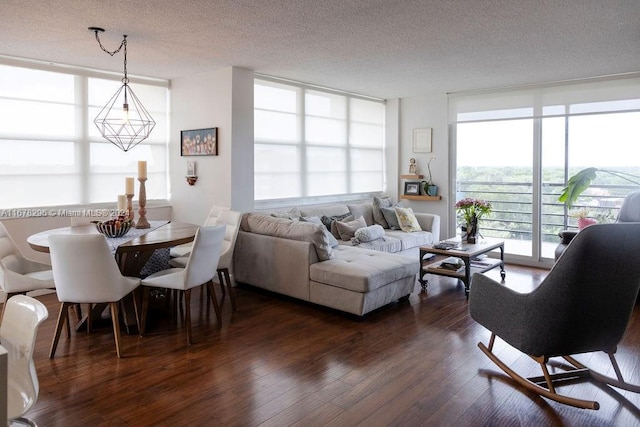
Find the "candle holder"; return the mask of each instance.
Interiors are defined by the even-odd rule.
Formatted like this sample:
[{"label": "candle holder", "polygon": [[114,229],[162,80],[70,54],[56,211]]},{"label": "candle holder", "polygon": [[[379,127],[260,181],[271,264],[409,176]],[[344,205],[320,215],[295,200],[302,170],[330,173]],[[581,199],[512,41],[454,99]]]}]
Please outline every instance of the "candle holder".
[{"label": "candle holder", "polygon": [[140,183],[139,192],[139,219],[137,222],[136,228],[141,229],[150,228],[150,225],[146,218],[146,192],[145,183],[148,178],[138,178]]},{"label": "candle holder", "polygon": [[134,214],[132,204],[132,199],[134,195],[135,194],[126,194],[127,200],[127,217],[129,220],[131,224],[131,226],[135,226],[134,218]]}]

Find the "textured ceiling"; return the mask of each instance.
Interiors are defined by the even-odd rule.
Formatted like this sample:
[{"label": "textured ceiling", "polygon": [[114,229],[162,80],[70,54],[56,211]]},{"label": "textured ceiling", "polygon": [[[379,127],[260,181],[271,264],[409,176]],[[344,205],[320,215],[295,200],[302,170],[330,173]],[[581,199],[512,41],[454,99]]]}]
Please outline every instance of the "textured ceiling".
[{"label": "textured ceiling", "polygon": [[106,48],[113,51],[119,44],[123,34],[128,34],[128,69],[130,74],[171,79],[222,67],[241,66],[262,73],[383,98],[391,98],[554,81],[640,71],[640,0],[251,0],[37,0],[0,0],[0,54],[107,70],[122,71],[122,56],[111,57],[101,51],[87,26],[99,26],[108,30],[101,37]]}]

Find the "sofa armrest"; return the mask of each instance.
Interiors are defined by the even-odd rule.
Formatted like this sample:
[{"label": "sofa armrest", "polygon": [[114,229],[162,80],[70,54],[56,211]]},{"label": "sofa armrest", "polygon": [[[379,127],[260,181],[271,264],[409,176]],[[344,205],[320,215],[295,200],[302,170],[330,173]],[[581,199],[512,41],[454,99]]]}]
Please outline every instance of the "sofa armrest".
[{"label": "sofa armrest", "polygon": [[558,234],[561,239],[561,244],[562,244],[566,245],[570,243],[573,238],[578,234],[578,231],[574,230],[563,230],[558,233]]},{"label": "sofa armrest", "polygon": [[431,232],[433,236],[434,242],[438,242],[440,239],[440,217],[439,215],[424,213],[419,213],[415,212],[414,214],[422,230]]}]

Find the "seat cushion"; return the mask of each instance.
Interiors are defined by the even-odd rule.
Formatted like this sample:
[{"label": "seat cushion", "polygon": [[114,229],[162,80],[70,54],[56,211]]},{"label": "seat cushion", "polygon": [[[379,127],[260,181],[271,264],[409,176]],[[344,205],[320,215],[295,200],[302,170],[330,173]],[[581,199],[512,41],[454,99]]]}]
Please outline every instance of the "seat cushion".
[{"label": "seat cushion", "polygon": [[434,243],[433,236],[431,232],[424,231],[410,232],[410,233],[397,230],[386,230],[386,234],[385,238],[389,238],[391,237],[399,240],[401,245],[401,250],[409,249]]},{"label": "seat cushion", "polygon": [[364,249],[340,245],[334,249],[335,258],[331,260],[315,263],[310,266],[310,280],[358,292],[366,293],[401,279],[417,274],[419,269],[419,264],[416,259],[408,257]]}]

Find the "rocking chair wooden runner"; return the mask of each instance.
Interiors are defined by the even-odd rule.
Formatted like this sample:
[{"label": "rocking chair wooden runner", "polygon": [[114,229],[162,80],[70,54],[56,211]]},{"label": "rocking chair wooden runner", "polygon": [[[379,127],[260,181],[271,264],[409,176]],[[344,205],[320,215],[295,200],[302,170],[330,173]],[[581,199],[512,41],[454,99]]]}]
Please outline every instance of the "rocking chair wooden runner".
[{"label": "rocking chair wooden runner", "polygon": [[[492,332],[488,346],[478,343],[479,347],[491,360],[522,386],[540,395],[564,404],[587,409],[599,409],[599,403],[559,394],[554,386],[571,379],[591,379],[625,390],[640,393],[640,386],[627,383],[624,379],[615,357],[617,346],[624,334],[635,305],[640,286],[640,263],[637,259],[640,249],[640,223],[595,224],[582,230],[570,244],[538,288],[527,294],[520,294],[481,274],[474,274],[469,300],[470,316]],[[496,335],[540,364],[543,376],[524,379],[497,357],[493,350]],[[608,355],[617,378],[612,378],[591,370],[574,359],[572,355],[603,350]],[[550,374],[547,367],[550,357],[562,357],[574,367],[566,371]]]}]

